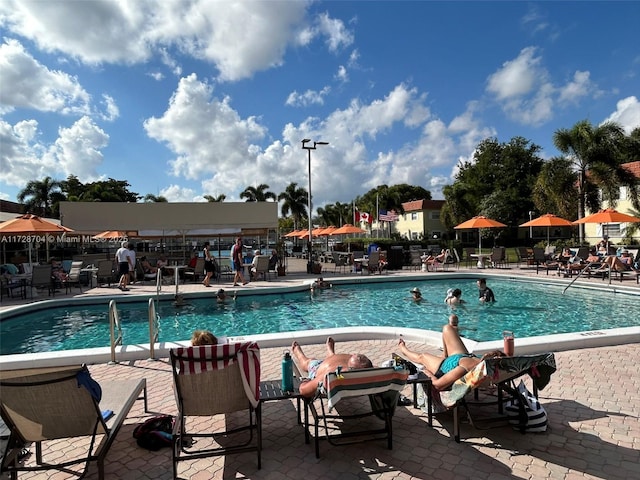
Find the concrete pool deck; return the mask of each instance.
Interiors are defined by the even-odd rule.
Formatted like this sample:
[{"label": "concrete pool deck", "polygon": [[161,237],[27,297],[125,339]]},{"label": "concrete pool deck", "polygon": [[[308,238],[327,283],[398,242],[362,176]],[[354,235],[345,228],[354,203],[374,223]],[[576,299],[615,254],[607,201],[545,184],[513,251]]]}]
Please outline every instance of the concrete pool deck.
[{"label": "concrete pool deck", "polygon": [[[425,413],[410,407],[399,407],[394,418],[394,449],[390,450],[380,441],[341,447],[321,443],[321,459],[315,459],[313,447],[304,443],[303,431],[296,421],[295,402],[289,400],[266,403],[263,408],[263,437],[262,470],[257,470],[255,454],[232,455],[182,463],[179,467],[180,478],[194,479],[235,479],[240,478],[310,480],[330,478],[409,479],[501,478],[558,479],[598,478],[609,479],[637,478],[640,474],[640,399],[640,376],[635,359],[640,358],[640,346],[637,342],[556,352],[557,370],[547,388],[540,392],[540,398],[549,415],[549,429],[546,433],[522,435],[507,426],[486,430],[477,429],[466,423],[462,425],[462,443],[456,444],[451,438],[452,417],[447,413],[436,416],[433,428],[428,427]],[[105,466],[107,479],[172,479],[170,449],[153,452],[140,449],[131,435],[135,425],[152,415],[160,413],[176,414],[170,369],[165,357],[157,361],[131,360],[114,365],[100,364],[90,365],[91,372],[98,381],[114,378],[147,378],[150,414],[144,414],[141,405],[134,406],[107,457]],[[397,350],[397,341],[388,339],[345,341],[338,339],[337,351],[365,353],[378,365]],[[274,281],[251,284],[246,289],[296,284],[314,277],[304,273],[305,261],[294,260],[289,262],[289,274]],[[282,347],[261,348],[262,379],[279,379]],[[461,269],[456,272],[535,276],[535,269]],[[307,354],[323,356],[324,346],[320,341],[302,342]],[[66,474],[24,473],[19,478],[56,479],[75,478]],[[80,295],[113,295],[117,290],[113,288],[93,289]],[[155,293],[155,286],[135,284],[130,293]],[[74,442],[60,442],[54,448],[62,455],[73,450]],[[182,292],[200,292],[206,289],[199,284],[179,285]],[[625,279],[621,286],[640,292],[634,280]],[[437,351],[422,343],[410,342],[410,348]],[[414,272],[391,272],[390,277],[420,275]],[[86,478],[97,479],[97,470],[93,463]],[[323,273],[327,279],[345,276]],[[606,285],[601,279],[585,282]],[[619,288],[621,283],[613,280],[611,288]],[[544,280],[546,276],[542,271],[536,278]],[[221,288],[230,289],[230,283],[222,283]]]}]

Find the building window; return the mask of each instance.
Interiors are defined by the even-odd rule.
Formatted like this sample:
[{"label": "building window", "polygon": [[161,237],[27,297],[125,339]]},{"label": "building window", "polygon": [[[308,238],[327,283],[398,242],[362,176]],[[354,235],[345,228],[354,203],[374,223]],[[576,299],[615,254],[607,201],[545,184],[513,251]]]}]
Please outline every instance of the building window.
[{"label": "building window", "polygon": [[431,211],[430,214],[430,219],[433,220],[439,220],[440,216],[440,212],[438,211]]},{"label": "building window", "polygon": [[620,236],[621,232],[620,224],[619,223],[617,224],[604,224],[602,225],[602,229],[603,235],[616,237]]},{"label": "building window", "polygon": [[411,220],[418,220],[418,213],[414,212],[412,212],[411,215]]}]

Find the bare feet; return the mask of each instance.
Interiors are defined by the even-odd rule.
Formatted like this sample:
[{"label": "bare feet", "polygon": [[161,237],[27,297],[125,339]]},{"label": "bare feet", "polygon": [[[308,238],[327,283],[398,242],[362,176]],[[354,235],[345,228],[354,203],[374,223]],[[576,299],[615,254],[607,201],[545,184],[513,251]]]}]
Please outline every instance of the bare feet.
[{"label": "bare feet", "polygon": [[334,355],[335,353],[335,342],[333,338],[332,337],[328,337],[326,343],[327,350],[329,355]]},{"label": "bare feet", "polygon": [[405,342],[403,338],[401,336],[398,341],[398,345],[403,346],[405,345]]},{"label": "bare feet", "polygon": [[291,346],[291,350],[293,353],[296,349],[300,349],[300,346],[297,341],[293,341]]}]

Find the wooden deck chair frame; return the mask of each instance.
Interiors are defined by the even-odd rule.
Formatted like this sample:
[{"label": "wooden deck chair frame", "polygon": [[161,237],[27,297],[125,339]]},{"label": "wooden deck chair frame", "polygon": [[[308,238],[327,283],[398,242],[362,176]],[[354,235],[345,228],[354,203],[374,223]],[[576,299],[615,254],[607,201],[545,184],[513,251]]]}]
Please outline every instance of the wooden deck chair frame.
[{"label": "wooden deck chair frame", "polygon": [[[101,382],[102,395],[99,404],[93,397],[89,390],[79,385],[77,374],[87,370],[85,365],[8,371],[0,372],[0,397],[1,415],[10,432],[0,471],[6,472],[15,480],[19,471],[57,470],[78,475],[77,471],[66,468],[84,463],[83,477],[90,462],[97,461],[99,479],[105,479],[104,466],[105,458],[134,402],[142,398],[144,402],[144,411],[148,412],[146,379],[120,380]],[[43,453],[48,442],[60,439],[71,439],[77,437],[90,437],[89,447],[80,456],[58,463],[46,463]],[[35,443],[36,453],[35,465],[18,462],[19,453],[27,443]],[[115,415],[104,421],[101,411],[112,410]],[[51,456],[47,450],[47,457]]]},{"label": "wooden deck chair frame", "polygon": [[[305,443],[309,444],[313,435],[316,458],[320,458],[320,440],[325,439],[334,446],[346,445],[382,439],[387,441],[387,447],[390,451],[393,446],[393,434],[392,421],[400,392],[407,382],[408,370],[385,367],[343,371],[327,375],[323,381],[323,385],[315,398],[304,398],[304,411]],[[368,397],[370,410],[363,413],[345,414],[330,413],[338,401],[350,397]],[[358,429],[336,433],[336,423],[351,422],[374,416],[381,420],[383,425],[378,428]],[[324,435],[320,434],[320,428],[324,429]]]},{"label": "wooden deck chair frame", "polygon": [[[262,431],[261,405],[253,406],[249,401],[242,381],[240,364],[234,355],[219,358],[218,367],[196,373],[184,374],[180,372],[180,363],[184,362],[185,368],[191,368],[200,361],[194,358],[193,350],[204,347],[191,347],[184,349],[170,349],[170,355],[178,413],[174,427],[173,438],[173,478],[177,478],[178,462],[217,456],[256,451],[258,468],[261,469]],[[188,429],[190,425],[186,417],[211,417],[245,411],[249,412],[246,424],[238,427],[212,432],[193,432]],[[191,442],[195,438],[207,438],[211,440],[210,446],[198,450],[194,447],[198,442]],[[221,445],[214,442],[223,437],[228,445]],[[220,365],[229,359],[232,363],[225,366]],[[259,386],[259,373],[257,380]]]},{"label": "wooden deck chair frame", "polygon": [[[538,390],[545,388],[556,369],[554,353],[549,352],[543,354],[486,359],[463,377],[454,383],[450,389],[442,392],[435,391],[429,382],[421,382],[426,393],[428,409],[428,424],[432,427],[432,419],[434,414],[433,405],[438,404],[452,411],[453,415],[453,438],[459,444],[461,440],[460,431],[460,411],[464,409],[471,424],[474,428],[481,429],[480,424],[475,421],[471,413],[470,406],[484,406],[497,405],[499,417],[483,421],[483,423],[498,420],[504,420],[503,411],[503,405],[511,398],[518,396],[517,389],[513,382],[526,374],[532,379],[534,390],[533,394],[538,397]],[[497,399],[493,402],[475,402],[466,400],[467,394],[473,392],[477,401],[478,388],[494,384],[497,388]],[[509,395],[508,399],[504,397],[505,392]],[[521,400],[520,405],[525,405]]]}]

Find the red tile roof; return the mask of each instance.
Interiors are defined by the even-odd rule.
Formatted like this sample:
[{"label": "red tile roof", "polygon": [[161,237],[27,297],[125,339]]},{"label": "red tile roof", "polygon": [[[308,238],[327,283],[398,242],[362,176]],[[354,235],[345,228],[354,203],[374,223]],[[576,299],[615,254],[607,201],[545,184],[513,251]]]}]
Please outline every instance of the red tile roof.
[{"label": "red tile roof", "polygon": [[636,162],[631,162],[623,164],[622,163],[622,167],[629,171],[631,173],[636,177],[640,179],[640,161],[634,161]]},{"label": "red tile roof", "polygon": [[416,200],[408,202],[403,203],[402,205],[405,212],[417,211],[424,210],[441,210],[446,201],[442,200],[428,200],[425,199],[421,200]]}]

